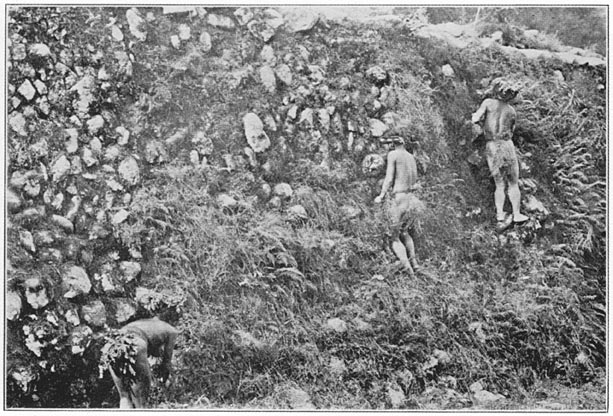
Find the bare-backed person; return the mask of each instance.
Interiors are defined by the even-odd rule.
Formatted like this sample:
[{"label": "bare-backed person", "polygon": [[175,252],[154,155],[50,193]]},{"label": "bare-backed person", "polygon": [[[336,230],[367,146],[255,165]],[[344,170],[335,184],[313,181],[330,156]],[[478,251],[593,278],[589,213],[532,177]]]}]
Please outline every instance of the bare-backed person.
[{"label": "bare-backed person", "polygon": [[504,222],[507,215],[504,211],[505,193],[505,185],[508,185],[507,193],[512,207],[512,222],[521,224],[530,218],[520,212],[520,205],[521,195],[518,183],[519,179],[519,166],[515,148],[512,139],[515,128],[516,118],[516,110],[508,103],[515,98],[519,91],[519,87],[498,77],[492,83],[493,91],[495,98],[486,98],[481,104],[478,110],[472,114],[472,122],[475,126],[475,132],[479,133],[481,129],[486,139],[486,149],[485,153],[489,169],[495,183],[495,194],[496,220],[500,223]]},{"label": "bare-backed person", "polygon": [[413,155],[406,150],[404,137],[393,135],[386,142],[393,145],[393,149],[388,152],[387,159],[386,175],[382,187],[381,193],[375,198],[374,203],[381,203],[391,187],[391,195],[386,208],[391,235],[391,248],[405,270],[412,276],[418,268],[415,255],[414,236],[420,217],[424,209],[424,205],[413,193],[416,187],[418,178],[416,161]]}]

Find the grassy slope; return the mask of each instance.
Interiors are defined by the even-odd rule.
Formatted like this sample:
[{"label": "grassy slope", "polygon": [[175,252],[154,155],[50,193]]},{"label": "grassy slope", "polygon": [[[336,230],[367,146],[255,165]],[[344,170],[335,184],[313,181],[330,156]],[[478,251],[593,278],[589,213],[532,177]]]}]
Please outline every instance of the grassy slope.
[{"label": "grassy slope", "polygon": [[[270,95],[257,81],[260,46],[245,29],[232,32],[209,28],[215,47],[203,54],[196,41],[204,25],[195,17],[162,16],[157,9],[147,42],[133,46],[136,60],[132,102],[117,110],[121,123],[133,131],[138,125],[141,148],[152,140],[164,140],[178,129],[201,130],[213,140],[215,151],[209,159],[211,167],[193,168],[188,161],[189,138],[168,148],[168,163],[150,168],[131,208],[138,214],[122,231],[123,241],[140,240],[145,246],[144,285],[184,298],[179,326],[183,331],[176,358],[177,380],[169,392],[155,391],[162,407],[286,407],[284,392],[293,385],[306,390],[317,408],[383,408],[391,406],[389,392],[400,388],[408,397],[402,406],[422,408],[457,408],[470,406],[468,387],[476,381],[511,400],[497,406],[514,408],[534,405],[543,381],[551,378],[572,386],[594,379],[604,365],[604,320],[591,305],[604,304],[604,270],[601,235],[596,226],[581,231],[577,224],[562,225],[545,219],[541,230],[525,230],[502,240],[492,232],[492,188],[485,167],[475,168],[464,162],[471,150],[458,144],[468,134],[461,126],[480,101],[474,92],[481,77],[519,71],[534,83],[560,66],[555,63],[532,63],[499,55],[496,51],[451,51],[445,46],[417,40],[397,29],[379,32],[345,26],[318,27],[308,35],[279,35],[272,43],[278,59],[291,52],[296,58],[294,84]],[[406,279],[383,246],[382,210],[371,203],[378,190],[376,178],[367,178],[359,171],[364,152],[332,151],[331,170],[316,167],[321,159],[300,127],[291,134],[282,131],[287,108],[282,100],[308,81],[305,73],[297,75],[299,66],[321,63],[327,61],[326,85],[340,97],[334,103],[343,121],[367,127],[367,113],[361,104],[372,86],[363,76],[372,65],[382,65],[390,72],[399,95],[395,110],[408,118],[419,140],[418,156],[424,189],[419,196],[430,206],[417,249],[427,274],[415,280]],[[565,185],[554,186],[555,168],[549,158],[556,155],[555,140],[564,145],[578,127],[571,119],[564,134],[554,132],[563,114],[546,112],[566,91],[551,91],[544,84],[529,92],[530,101],[518,103],[522,150],[535,156],[526,160],[539,184],[538,197],[561,217]],[[245,144],[240,120],[247,111],[278,117],[278,131],[269,133],[274,146],[259,161],[271,163],[270,171],[240,167],[233,174],[219,169],[224,153],[240,154]],[[562,109],[574,114],[584,105],[589,116],[581,129],[603,142],[604,103],[581,93],[594,87],[593,75],[565,68],[577,101]],[[289,182],[297,193],[292,201],[305,207],[310,219],[296,223],[284,209],[276,211],[254,197],[263,182]],[[191,25],[193,40],[177,52],[168,42],[180,22]],[[236,213],[223,212],[214,201],[219,192],[227,192],[248,204]],[[587,234],[593,258],[586,258],[577,246],[553,250],[575,236]],[[348,77],[361,98],[355,103],[343,103],[340,78]],[[249,66],[256,68],[235,89],[230,86],[229,72]],[[341,318],[349,324],[349,331],[338,334],[323,327],[328,318]],[[603,407],[602,396],[562,404],[570,408]],[[297,99],[302,108],[328,105],[319,94]],[[358,219],[348,220],[339,213],[343,205],[354,205],[363,211]],[[436,69],[447,62],[456,68],[457,79],[445,79]],[[347,141],[344,133],[329,133],[330,149]],[[604,177],[604,168],[595,164],[586,181]],[[308,60],[300,57],[300,44],[310,51]],[[595,161],[604,149],[590,149]],[[438,349],[448,357],[434,359]],[[589,358],[578,363],[581,352]],[[481,214],[468,215],[480,206]]]}]

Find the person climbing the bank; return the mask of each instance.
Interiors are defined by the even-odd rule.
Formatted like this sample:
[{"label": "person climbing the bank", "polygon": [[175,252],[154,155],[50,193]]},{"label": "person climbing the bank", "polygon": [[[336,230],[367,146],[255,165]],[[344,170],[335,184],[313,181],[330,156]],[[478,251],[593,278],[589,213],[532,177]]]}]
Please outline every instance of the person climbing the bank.
[{"label": "person climbing the bank", "polygon": [[404,138],[396,134],[390,134],[383,142],[394,147],[387,155],[387,163],[386,174],[380,194],[375,198],[374,203],[381,203],[391,187],[391,197],[386,208],[391,235],[391,248],[405,270],[412,276],[419,268],[416,259],[414,242],[413,238],[418,224],[419,218],[424,209],[424,204],[413,193],[417,184],[417,168],[414,156],[406,150]]},{"label": "person climbing the bank", "polygon": [[[494,196],[496,211],[497,228],[501,230],[509,226],[513,223],[518,224],[526,222],[529,218],[520,212],[520,203],[521,195],[518,183],[519,177],[519,166],[515,148],[512,140],[516,121],[516,110],[508,103],[516,97],[520,89],[519,85],[497,77],[491,85],[494,98],[485,98],[478,109],[472,116],[473,130],[475,137],[483,133],[486,141],[486,149],[485,153],[489,169],[495,183],[495,191]],[[509,219],[503,209],[505,200],[505,185],[508,185],[507,193],[512,207],[512,215]]]}]

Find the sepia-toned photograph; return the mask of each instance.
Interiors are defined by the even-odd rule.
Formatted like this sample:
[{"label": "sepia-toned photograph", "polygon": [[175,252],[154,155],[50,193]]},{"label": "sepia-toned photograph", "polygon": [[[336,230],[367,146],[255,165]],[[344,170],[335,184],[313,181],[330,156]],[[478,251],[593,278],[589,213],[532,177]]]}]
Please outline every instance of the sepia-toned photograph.
[{"label": "sepia-toned photograph", "polygon": [[126,409],[213,411],[608,412],[607,335],[608,6],[358,5],[33,5],[5,4],[3,410]]}]

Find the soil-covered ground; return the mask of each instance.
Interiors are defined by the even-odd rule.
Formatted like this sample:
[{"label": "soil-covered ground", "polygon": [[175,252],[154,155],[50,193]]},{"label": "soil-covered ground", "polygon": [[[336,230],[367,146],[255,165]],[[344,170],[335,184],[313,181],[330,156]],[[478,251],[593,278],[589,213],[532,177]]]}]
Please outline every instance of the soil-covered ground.
[{"label": "soil-covered ground", "polygon": [[[6,309],[6,406],[46,408],[117,407],[119,399],[108,372],[99,370],[100,356],[109,330],[141,317],[160,316],[181,330],[175,351],[173,381],[169,389],[155,383],[150,406],[171,409],[380,409],[603,410],[606,406],[606,73],[604,57],[582,50],[557,47],[533,58],[532,51],[552,46],[551,38],[492,20],[432,28],[423,9],[371,10],[353,21],[337,11],[319,14],[308,8],[203,8],[22,7],[9,9],[7,47]],[[510,77],[523,88],[513,104],[519,114],[514,139],[521,165],[522,209],[532,218],[527,224],[496,233],[492,183],[483,155],[484,139],[473,137],[468,123],[495,77]],[[417,160],[421,187],[415,194],[427,205],[416,242],[421,271],[413,278],[403,272],[388,247],[384,206],[372,203],[382,187],[385,150],[379,139],[389,130],[400,131]]]}]

